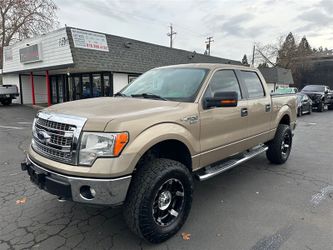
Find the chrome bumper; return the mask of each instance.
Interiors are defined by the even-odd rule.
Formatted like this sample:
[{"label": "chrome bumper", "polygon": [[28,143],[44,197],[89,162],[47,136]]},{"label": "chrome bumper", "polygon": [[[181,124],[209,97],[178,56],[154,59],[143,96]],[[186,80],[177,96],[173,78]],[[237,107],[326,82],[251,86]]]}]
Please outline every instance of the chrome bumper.
[{"label": "chrome bumper", "polygon": [[75,202],[94,204],[107,205],[113,206],[121,204],[125,201],[127,193],[131,180],[131,176],[127,176],[119,178],[109,179],[88,178],[68,176],[51,171],[40,166],[27,156],[26,161],[21,164],[22,170],[27,171],[30,176],[31,181],[41,189],[58,196],[66,200],[71,200]]}]

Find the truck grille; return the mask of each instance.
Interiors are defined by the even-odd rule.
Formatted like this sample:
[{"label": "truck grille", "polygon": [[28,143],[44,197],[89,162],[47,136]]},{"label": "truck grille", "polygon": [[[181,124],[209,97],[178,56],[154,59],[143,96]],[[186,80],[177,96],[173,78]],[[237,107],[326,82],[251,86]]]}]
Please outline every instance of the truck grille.
[{"label": "truck grille", "polygon": [[35,151],[40,154],[46,157],[56,161],[72,164],[77,164],[76,158],[77,146],[78,138],[85,121],[85,119],[78,117],[69,117],[64,115],[45,113],[42,112],[38,114],[34,122],[33,127],[33,135],[32,146]]}]

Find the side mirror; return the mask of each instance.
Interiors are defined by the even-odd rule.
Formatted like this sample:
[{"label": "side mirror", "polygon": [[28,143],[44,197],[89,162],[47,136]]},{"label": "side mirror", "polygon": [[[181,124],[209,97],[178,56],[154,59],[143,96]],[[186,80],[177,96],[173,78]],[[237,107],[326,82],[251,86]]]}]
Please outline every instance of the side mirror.
[{"label": "side mirror", "polygon": [[204,108],[207,109],[214,107],[236,107],[238,103],[238,93],[236,92],[216,92],[214,95],[214,97],[206,97],[204,100]]}]

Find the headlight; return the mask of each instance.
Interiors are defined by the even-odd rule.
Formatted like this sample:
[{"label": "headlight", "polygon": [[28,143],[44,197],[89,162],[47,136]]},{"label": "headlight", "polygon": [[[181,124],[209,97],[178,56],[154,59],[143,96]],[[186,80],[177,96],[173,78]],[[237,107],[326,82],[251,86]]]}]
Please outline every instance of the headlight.
[{"label": "headlight", "polygon": [[91,165],[97,157],[115,157],[119,156],[121,152],[126,145],[128,141],[128,137],[129,137],[127,132],[121,133],[101,133],[87,132],[83,132],[80,145],[79,156],[79,165]]}]

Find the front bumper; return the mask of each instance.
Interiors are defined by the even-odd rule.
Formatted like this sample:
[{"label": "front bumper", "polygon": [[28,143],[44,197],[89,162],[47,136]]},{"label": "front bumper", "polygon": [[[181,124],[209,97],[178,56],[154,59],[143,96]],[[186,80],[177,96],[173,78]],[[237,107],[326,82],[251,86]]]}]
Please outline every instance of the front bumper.
[{"label": "front bumper", "polygon": [[86,178],[69,176],[57,173],[44,168],[31,160],[29,156],[27,156],[26,161],[20,164],[23,171],[27,171],[30,177],[30,180],[41,189],[58,196],[66,200],[71,200],[75,202],[94,204],[107,205],[113,206],[121,204],[125,201],[127,193],[131,180],[131,176],[127,176],[118,178],[107,179],[91,178]]}]

